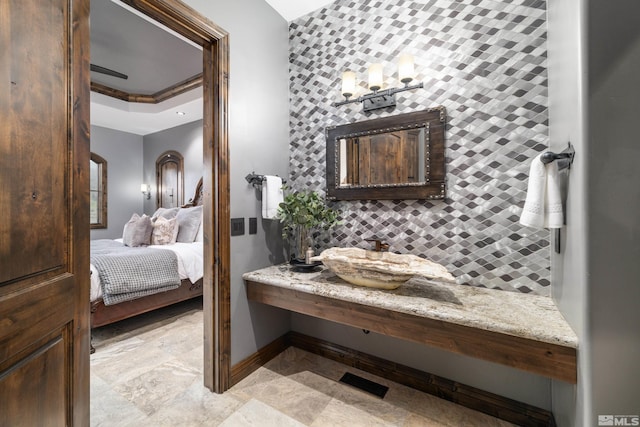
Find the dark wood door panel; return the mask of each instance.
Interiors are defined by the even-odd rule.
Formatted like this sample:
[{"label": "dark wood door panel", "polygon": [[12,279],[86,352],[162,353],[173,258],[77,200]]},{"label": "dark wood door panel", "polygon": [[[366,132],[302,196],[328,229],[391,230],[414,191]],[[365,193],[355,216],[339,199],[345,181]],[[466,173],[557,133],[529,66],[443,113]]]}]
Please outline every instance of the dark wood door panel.
[{"label": "dark wood door panel", "polygon": [[[9,87],[3,89],[0,104],[0,168],[3,172],[0,193],[0,261],[0,284],[66,265],[66,219],[69,215],[66,193],[65,167],[68,163],[69,145],[66,125],[68,117],[68,92],[66,68],[69,61],[67,44],[60,41],[68,40],[68,20],[67,1],[49,1],[37,6],[45,13],[35,13],[32,1],[2,1],[1,9],[8,22],[0,33],[4,67],[0,67],[0,80],[7,83]],[[41,244],[44,237],[56,245]]]},{"label": "dark wood door panel", "polygon": [[58,329],[73,318],[73,305],[69,303],[68,299],[73,290],[74,283],[73,276],[67,274],[53,280],[38,284],[20,291],[7,294],[0,293],[0,363],[21,351],[51,332]]},{"label": "dark wood door panel", "polygon": [[34,351],[19,359],[6,368],[0,368],[0,395],[4,397],[0,402],[0,426],[62,426],[70,424],[68,384],[71,368],[68,338],[68,328],[63,328],[54,338],[47,341]]},{"label": "dark wood door panel", "polygon": [[1,0],[0,5],[0,159],[0,426],[69,426],[89,425],[89,330],[89,196],[88,192],[89,146],[89,0]]}]

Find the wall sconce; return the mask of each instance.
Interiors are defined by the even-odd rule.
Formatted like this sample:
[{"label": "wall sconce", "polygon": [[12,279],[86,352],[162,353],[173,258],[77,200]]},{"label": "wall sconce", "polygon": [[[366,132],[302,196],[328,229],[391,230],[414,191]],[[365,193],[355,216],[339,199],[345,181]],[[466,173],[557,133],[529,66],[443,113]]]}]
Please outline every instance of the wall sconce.
[{"label": "wall sconce", "polygon": [[352,71],[348,70],[343,73],[342,82],[342,94],[346,99],[343,101],[336,102],[332,105],[336,107],[347,104],[357,102],[363,103],[363,111],[368,112],[377,109],[396,106],[395,94],[401,92],[414,89],[423,88],[423,82],[410,86],[409,83],[413,80],[414,74],[414,65],[413,56],[406,54],[402,54],[398,59],[398,76],[404,87],[381,90],[383,82],[383,68],[382,64],[373,64],[369,67],[368,76],[369,88],[372,92],[354,99],[350,99],[356,91],[356,74]]},{"label": "wall sconce", "polygon": [[143,195],[145,195],[147,200],[150,200],[151,196],[150,191],[150,186],[147,184],[141,184],[141,191]]}]

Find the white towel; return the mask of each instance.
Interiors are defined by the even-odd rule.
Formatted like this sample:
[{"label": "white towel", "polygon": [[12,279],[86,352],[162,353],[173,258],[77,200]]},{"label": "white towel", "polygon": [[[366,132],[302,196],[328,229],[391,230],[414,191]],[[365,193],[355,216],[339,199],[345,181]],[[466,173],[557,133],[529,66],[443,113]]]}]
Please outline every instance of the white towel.
[{"label": "white towel", "polygon": [[262,217],[265,219],[275,219],[278,207],[284,200],[284,196],[282,187],[283,185],[281,177],[265,175],[265,179],[262,183]]},{"label": "white towel", "polygon": [[558,172],[558,166],[556,160],[546,165],[540,161],[541,154],[533,159],[531,164],[526,198],[523,210],[520,219],[520,223],[526,226],[541,228],[561,228],[563,225],[563,213]]}]

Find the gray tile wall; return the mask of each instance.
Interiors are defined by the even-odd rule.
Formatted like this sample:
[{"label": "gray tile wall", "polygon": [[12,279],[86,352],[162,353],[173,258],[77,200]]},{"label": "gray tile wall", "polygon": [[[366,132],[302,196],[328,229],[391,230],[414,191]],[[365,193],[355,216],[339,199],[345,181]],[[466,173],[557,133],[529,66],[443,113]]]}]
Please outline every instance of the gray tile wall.
[{"label": "gray tile wall", "polygon": [[[548,231],[522,227],[518,221],[525,197],[530,160],[546,148],[548,141],[546,22],[546,2],[538,0],[437,0],[419,1],[397,0],[341,0],[290,23],[290,185],[295,189],[325,190],[325,148],[324,129],[329,126],[419,110],[440,105],[447,108],[448,122],[446,135],[447,197],[441,201],[348,201],[333,203],[342,213],[344,224],[318,239],[318,249],[334,245],[368,247],[364,239],[375,235],[389,242],[393,251],[413,253],[444,264],[456,276],[459,283],[492,288],[549,295],[550,251]],[[392,113],[382,110],[365,115],[359,103],[334,108],[331,103],[340,99],[341,72],[347,68],[355,71],[360,82],[361,94],[366,92],[367,67],[374,62],[382,62],[385,68],[385,87],[398,87],[396,59],[403,51],[415,56],[417,81],[424,81],[425,89],[398,94],[398,107]]]}]

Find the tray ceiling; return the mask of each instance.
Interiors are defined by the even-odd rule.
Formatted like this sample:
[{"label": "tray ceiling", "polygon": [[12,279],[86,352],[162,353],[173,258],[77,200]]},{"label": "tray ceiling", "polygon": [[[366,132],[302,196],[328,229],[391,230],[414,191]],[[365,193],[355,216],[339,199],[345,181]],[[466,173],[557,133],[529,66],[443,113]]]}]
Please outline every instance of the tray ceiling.
[{"label": "tray ceiling", "polygon": [[[91,63],[127,75],[127,80],[91,71],[91,82],[130,94],[152,95],[196,76],[202,72],[202,61],[201,48],[190,41],[117,0],[92,0],[91,5]],[[152,133],[202,119],[201,87],[157,104],[147,104],[127,102],[97,93],[91,92],[91,124],[141,135]],[[265,0],[288,22],[329,3],[325,0]],[[183,111],[186,115],[177,115]]]}]

